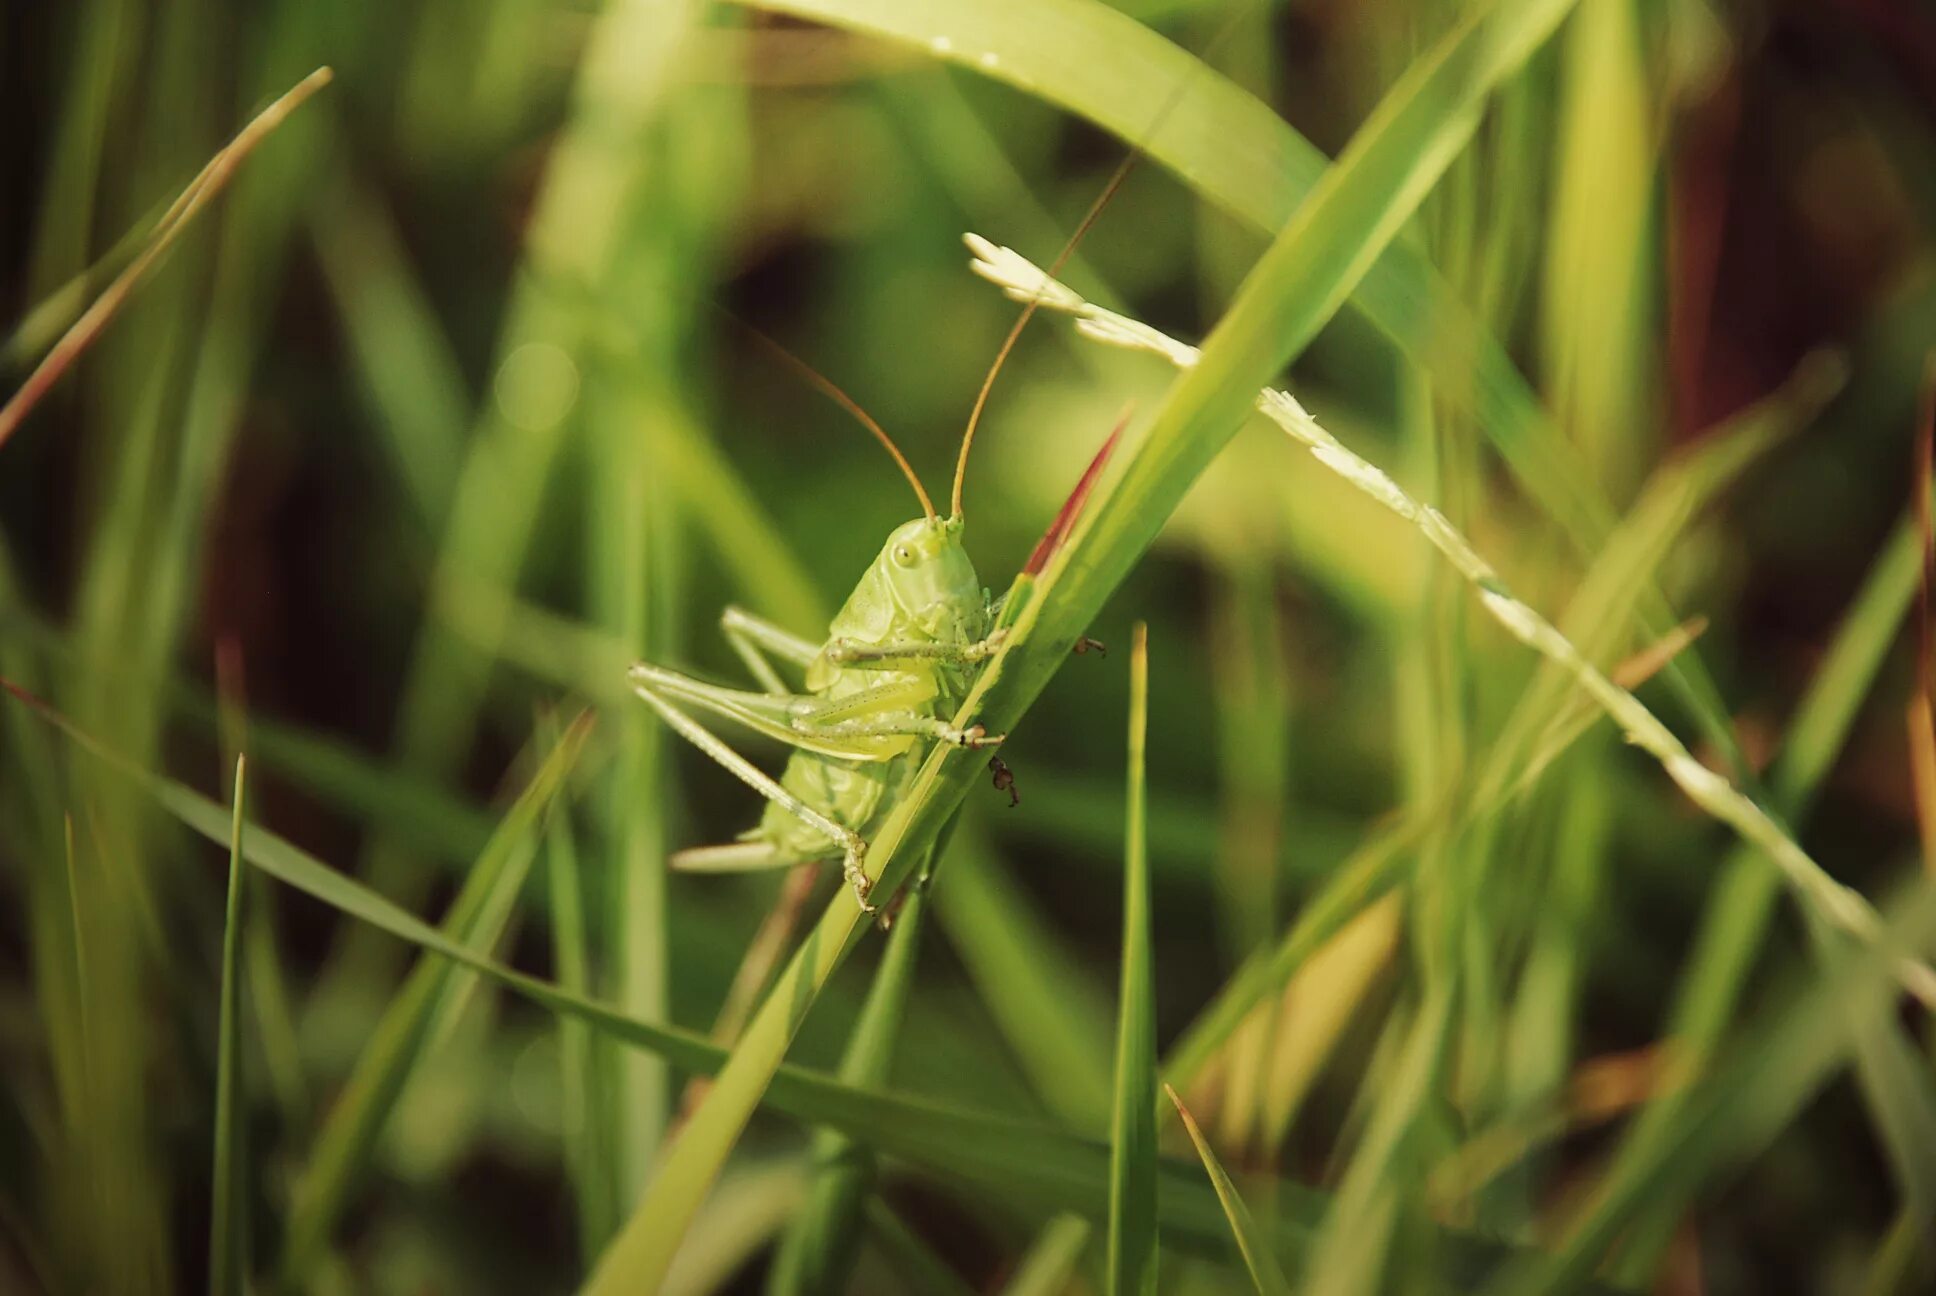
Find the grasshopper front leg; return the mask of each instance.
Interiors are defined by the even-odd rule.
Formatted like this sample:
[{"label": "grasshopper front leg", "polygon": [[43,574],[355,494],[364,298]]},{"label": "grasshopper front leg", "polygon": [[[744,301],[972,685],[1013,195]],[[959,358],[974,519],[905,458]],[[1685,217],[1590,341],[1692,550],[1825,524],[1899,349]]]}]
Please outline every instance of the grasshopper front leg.
[{"label": "grasshopper front leg", "polygon": [[[870,644],[840,637],[830,641],[824,651],[825,658],[834,664],[862,669],[891,669],[923,662],[943,662],[955,664],[974,664],[992,657],[1006,639],[1007,630],[996,630],[983,639],[962,645],[917,641]],[[1105,657],[1108,649],[1101,641],[1083,635],[1070,647],[1073,653],[1081,655],[1092,652]]]},{"label": "grasshopper front leg", "polygon": [[814,725],[810,730],[816,737],[833,738],[851,737],[856,738],[926,736],[963,748],[975,749],[999,746],[1007,735],[989,735],[981,724],[976,724],[961,728],[939,718],[915,713],[903,713]]},{"label": "grasshopper front leg", "polygon": [[768,654],[801,668],[808,666],[817,652],[817,646],[756,615],[729,604],[721,614],[721,629],[729,644],[768,694],[783,695],[792,691],[780,677],[769,659]]},{"label": "grasshopper front leg", "polygon": [[930,737],[962,746],[985,746],[1000,742],[975,726],[959,730],[921,710],[934,697],[932,685],[917,679],[891,680],[839,698],[808,695],[757,693],[714,685],[643,661],[632,666],[630,676],[635,688],[652,688],[662,700],[688,705],[732,720],[786,744],[841,759],[867,761],[886,760],[907,750],[907,739]]},{"label": "grasshopper front leg", "polygon": [[868,669],[890,669],[921,663],[975,664],[992,657],[1006,637],[1006,631],[998,630],[982,639],[965,644],[924,641],[891,641],[873,644],[842,638],[831,639],[823,651],[826,659],[833,664]]}]

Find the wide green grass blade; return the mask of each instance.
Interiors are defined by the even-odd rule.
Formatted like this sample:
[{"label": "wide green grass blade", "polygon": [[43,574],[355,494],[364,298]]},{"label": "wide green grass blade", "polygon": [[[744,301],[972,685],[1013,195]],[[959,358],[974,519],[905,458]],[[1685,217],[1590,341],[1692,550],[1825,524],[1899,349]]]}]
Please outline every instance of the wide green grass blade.
[{"label": "wide green grass blade", "polygon": [[[437,1023],[449,1020],[474,987],[475,977],[438,958],[422,957],[376,1026],[314,1144],[294,1192],[281,1271],[286,1281],[301,1284],[323,1253],[350,1194],[372,1158],[383,1129],[411,1077],[435,1038]],[[478,858],[442,926],[445,939],[480,952],[492,949],[509,919],[536,849],[539,820],[574,764],[590,729],[588,716],[571,725],[547,755]]]},{"label": "wide green grass blade", "polygon": [[1653,394],[1661,388],[1652,361],[1655,172],[1659,165],[1658,105],[1652,101],[1640,5],[1633,0],[1603,0],[1588,6],[1559,43],[1560,82],[1555,99],[1551,197],[1544,236],[1545,258],[1541,282],[1541,355],[1555,412],[1616,499],[1624,499],[1651,447],[1646,430],[1658,424]]},{"label": "wide green grass blade", "polygon": [[[1214,839],[1219,945],[1233,964],[1268,946],[1279,932],[1292,745],[1285,651],[1271,561],[1249,544],[1225,544],[1218,560],[1211,615],[1213,726],[1216,737],[1220,821]],[[1218,1141],[1240,1158],[1263,1123],[1269,1054],[1273,1052],[1279,1014],[1263,1010],[1250,1017],[1225,1052],[1225,1083],[1218,1115]]]},{"label": "wide green grass blade", "polygon": [[233,810],[221,972],[209,1259],[209,1290],[212,1296],[238,1296],[245,1288],[247,1223],[247,1199],[242,1190],[245,1160],[242,1140],[243,1077],[241,1071],[242,1023],[241,925],[245,880],[242,840],[245,811],[246,761],[237,756],[232,790]]},{"label": "wide green grass blade", "polygon": [[[837,1293],[846,1289],[860,1237],[863,1207],[867,1204],[876,1173],[872,1153],[837,1132],[822,1132],[813,1142],[811,1161],[819,1169],[806,1206],[783,1237],[767,1289],[776,1296]],[[886,1087],[896,1044],[909,997],[928,904],[928,888],[918,884],[910,889],[889,934],[886,950],[837,1073],[841,1082],[859,1089]]]},{"label": "wide green grass blade", "polygon": [[1174,1089],[1165,1084],[1164,1090],[1182,1121],[1207,1173],[1228,1221],[1230,1231],[1259,1296],[1289,1296],[1291,1287],[1266,1239],[1260,1235],[1255,1219],[1190,1112]]},{"label": "wide green grass blade", "polygon": [[1156,1227],[1157,1145],[1154,1101],[1157,1081],[1153,958],[1151,947],[1148,855],[1145,822],[1149,668],[1146,624],[1139,622],[1134,628],[1131,654],[1123,895],[1124,909],[1111,1150],[1107,1282],[1112,1296],[1155,1293],[1157,1278]]}]

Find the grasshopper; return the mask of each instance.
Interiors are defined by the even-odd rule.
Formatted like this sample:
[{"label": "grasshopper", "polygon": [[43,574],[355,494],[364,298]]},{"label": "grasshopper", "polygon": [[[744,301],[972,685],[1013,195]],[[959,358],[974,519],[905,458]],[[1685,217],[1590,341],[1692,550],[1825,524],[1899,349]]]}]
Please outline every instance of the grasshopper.
[{"label": "grasshopper", "polygon": [[[1005,632],[1000,622],[1006,596],[990,598],[964,548],[963,485],[974,437],[996,378],[1042,298],[1026,300],[984,377],[960,440],[948,517],[940,517],[919,477],[886,430],[836,384],[755,330],[784,363],[861,422],[890,455],[916,495],[924,515],[894,528],[817,645],[743,609],[727,606],[720,629],[763,691],[730,689],[643,661],[628,669],[632,688],[670,727],[767,799],[761,821],[732,842],[674,851],[670,866],[691,871],[738,871],[790,867],[840,856],[844,876],[864,913],[880,918],[864,867],[869,838],[899,801],[934,740],[972,749],[999,746],[1005,736],[951,723],[986,661],[1000,648]],[[1031,580],[1060,547],[1130,417],[1125,409],[1026,563],[1021,576]],[[763,772],[697,720],[688,708],[734,721],[795,748],[779,780]],[[1112,176],[1052,265],[1045,289],[1124,183],[1138,158],[1133,152]],[[1011,771],[997,758],[990,761],[996,789],[1019,801]],[[804,692],[790,689],[775,667],[774,658],[804,671]],[[1075,653],[1107,650],[1086,636],[1072,646]]]},{"label": "grasshopper", "polygon": [[[974,428],[1006,346],[984,382],[959,450],[950,515],[939,516],[913,468],[881,426],[834,385],[790,356],[784,357],[868,427],[897,463],[921,503],[923,515],[895,528],[829,625],[825,641],[816,644],[735,606],[724,609],[720,628],[762,690],[727,689],[645,661],[629,668],[631,687],[668,725],[767,799],[760,823],[731,842],[677,851],[672,867],[706,872],[776,868],[840,857],[844,876],[864,913],[879,916],[863,866],[869,839],[904,792],[933,741],[986,749],[1004,741],[977,724],[957,728],[951,721],[987,659],[999,648],[1004,632],[997,626],[1002,600],[989,597],[963,545],[962,485]],[[736,722],[795,748],[778,780],[760,770],[694,717],[694,710]],[[804,691],[789,689],[775,661],[804,671]],[[1001,789],[1014,793],[1005,766],[992,762]]]},{"label": "grasshopper", "polygon": [[[668,725],[763,796],[768,804],[758,825],[728,843],[673,852],[673,868],[717,872],[786,867],[838,857],[861,910],[878,918],[863,865],[870,837],[906,790],[932,741],[983,749],[1003,742],[976,723],[960,728],[951,723],[984,664],[1001,646],[1004,599],[989,596],[963,546],[962,488],[974,435],[996,377],[1030,318],[1047,302],[1040,293],[1026,299],[982,383],[961,438],[948,517],[939,516],[917,474],[883,428],[833,383],[767,339],[782,359],[866,426],[894,460],[919,500],[924,516],[895,528],[817,645],[735,606],[724,609],[721,630],[764,691],[726,689],[644,661],[629,668],[631,686]],[[1064,539],[1124,430],[1130,412],[1125,409],[1026,563],[1014,594],[1040,572]],[[735,721],[795,748],[779,780],[758,769],[692,716],[688,707]],[[1140,155],[1140,146],[1119,165],[1041,281],[1044,292],[1130,175]],[[1019,803],[1011,771],[997,758],[990,760],[995,788]],[[1182,98],[1188,78],[1177,82],[1149,125],[1151,135]],[[791,690],[774,667],[773,657],[804,670],[804,692]],[[1235,14],[1205,48],[1205,56],[1237,28]],[[1075,653],[1107,650],[1086,636],[1072,645]]]}]

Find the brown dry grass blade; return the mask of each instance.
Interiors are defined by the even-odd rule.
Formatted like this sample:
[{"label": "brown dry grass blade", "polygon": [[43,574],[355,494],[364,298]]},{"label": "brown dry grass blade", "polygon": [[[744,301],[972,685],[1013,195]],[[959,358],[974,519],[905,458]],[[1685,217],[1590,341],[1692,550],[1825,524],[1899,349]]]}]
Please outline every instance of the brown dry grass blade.
[{"label": "brown dry grass blade", "polygon": [[321,66],[262,111],[204,167],[162,215],[144,248],[67,330],[0,411],[0,445],[4,445],[34,407],[99,336],[122,305],[157,264],[196,215],[218,194],[251,151],[297,108],[332,79],[332,69]]}]

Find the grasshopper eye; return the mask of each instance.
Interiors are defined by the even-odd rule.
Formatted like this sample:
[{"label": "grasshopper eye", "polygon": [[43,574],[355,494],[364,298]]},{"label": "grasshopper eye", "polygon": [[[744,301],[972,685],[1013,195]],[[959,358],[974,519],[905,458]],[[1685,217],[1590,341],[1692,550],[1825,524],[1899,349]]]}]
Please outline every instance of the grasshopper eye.
[{"label": "grasshopper eye", "polygon": [[893,559],[897,565],[904,567],[912,566],[915,560],[915,555],[911,548],[903,543],[894,547],[892,554]]}]

